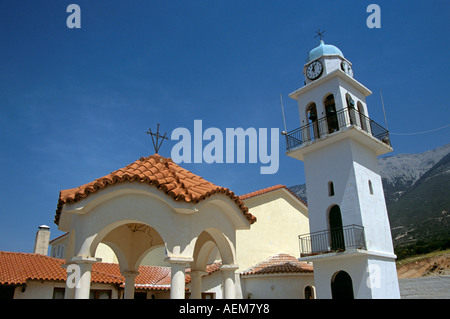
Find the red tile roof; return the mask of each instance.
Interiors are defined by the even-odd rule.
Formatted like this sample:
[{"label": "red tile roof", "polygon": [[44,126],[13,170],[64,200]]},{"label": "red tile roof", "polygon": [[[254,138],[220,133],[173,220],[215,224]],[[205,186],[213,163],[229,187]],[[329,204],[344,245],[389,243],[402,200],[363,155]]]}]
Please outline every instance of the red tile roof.
[{"label": "red tile roof", "polygon": [[242,274],[244,276],[249,275],[271,274],[276,273],[313,273],[313,266],[305,262],[301,262],[295,257],[291,256],[287,254],[279,254],[274,256],[256,265]]},{"label": "red tile roof", "polygon": [[[25,284],[27,280],[65,281],[67,277],[67,269],[60,267],[66,263],[63,259],[58,259],[38,254],[10,252],[0,251],[0,285],[18,285]],[[139,274],[135,280],[135,288],[143,290],[170,290],[171,278],[171,267],[149,266],[139,266],[138,270]],[[95,263],[92,265],[91,278],[91,282],[123,285],[125,279],[120,272],[119,265],[112,263]],[[209,274],[219,269],[220,264],[207,265],[207,272]],[[189,268],[186,271],[186,283],[190,282]]]},{"label": "red tile roof", "polygon": [[269,187],[239,196],[241,200],[245,200],[258,196],[274,191],[281,189],[285,189],[290,193],[297,199],[307,207],[307,203],[300,199],[297,195],[284,185],[277,185]]},{"label": "red tile roof", "polygon": [[52,281],[65,280],[67,276],[66,270],[60,266],[65,262],[62,260],[53,258],[37,254],[6,252],[0,251],[0,284],[7,285],[16,285],[25,284],[27,280],[48,280]]},{"label": "red tile roof", "polygon": [[77,202],[91,194],[112,184],[127,182],[137,182],[150,184],[155,186],[169,195],[175,200],[196,203],[209,197],[214,194],[224,194],[232,199],[236,203],[250,223],[254,223],[257,219],[248,212],[248,208],[244,204],[240,198],[227,188],[217,186],[209,182],[174,163],[171,158],[165,158],[155,153],[154,155],[140,159],[103,177],[97,179],[87,184],[72,189],[62,190],[59,197],[55,218],[55,223],[59,224],[60,215],[64,204]]}]

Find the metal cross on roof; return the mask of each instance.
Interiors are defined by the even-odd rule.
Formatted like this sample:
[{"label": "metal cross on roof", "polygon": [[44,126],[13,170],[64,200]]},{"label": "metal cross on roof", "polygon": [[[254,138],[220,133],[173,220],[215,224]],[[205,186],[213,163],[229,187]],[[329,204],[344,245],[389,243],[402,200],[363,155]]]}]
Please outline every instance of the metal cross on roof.
[{"label": "metal cross on roof", "polygon": [[[158,153],[164,139],[168,139],[165,132],[164,135],[160,135],[159,130],[159,126],[160,124],[158,122],[157,127],[157,132],[155,133],[152,132],[150,128],[149,131],[145,132],[150,135],[151,135],[152,140],[154,148],[155,148],[155,153]],[[161,140],[158,139],[162,138],[161,139]]]},{"label": "metal cross on roof", "polygon": [[313,38],[315,38],[319,37],[320,40],[323,40],[321,39],[326,37],[323,35],[326,31],[320,31],[320,29],[317,30],[319,31],[314,31],[318,34]]}]

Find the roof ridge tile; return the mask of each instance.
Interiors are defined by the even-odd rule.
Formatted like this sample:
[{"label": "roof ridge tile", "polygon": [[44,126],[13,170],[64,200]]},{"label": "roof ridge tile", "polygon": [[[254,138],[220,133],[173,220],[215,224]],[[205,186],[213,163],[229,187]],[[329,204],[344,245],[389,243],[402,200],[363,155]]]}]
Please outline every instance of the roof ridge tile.
[{"label": "roof ridge tile", "polygon": [[235,195],[233,192],[226,188],[215,185],[199,176],[192,173],[173,162],[172,159],[163,157],[158,154],[154,154],[147,157],[142,157],[136,161],[105,176],[98,178],[91,182],[75,188],[60,191],[55,218],[55,223],[59,225],[59,220],[62,209],[65,204],[76,202],[112,184],[137,181],[137,182],[150,184],[155,186],[169,195],[176,201],[197,202],[205,199],[215,194],[224,194],[231,198],[238,206],[250,223],[254,223],[257,219],[248,212],[247,208],[240,197]]}]

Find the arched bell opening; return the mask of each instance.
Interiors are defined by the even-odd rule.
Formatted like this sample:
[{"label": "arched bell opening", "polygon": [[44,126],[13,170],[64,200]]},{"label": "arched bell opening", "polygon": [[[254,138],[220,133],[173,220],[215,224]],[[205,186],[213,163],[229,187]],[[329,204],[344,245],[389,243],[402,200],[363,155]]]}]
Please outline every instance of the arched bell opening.
[{"label": "arched bell opening", "polygon": [[325,97],[324,102],[324,106],[326,114],[328,130],[329,135],[330,134],[339,130],[338,120],[337,116],[336,107],[334,96],[333,94],[330,94]]},{"label": "arched bell opening", "polygon": [[370,125],[368,121],[367,113],[366,113],[362,104],[360,101],[358,101],[357,106],[358,111],[361,125],[361,128],[365,131],[369,132],[370,133],[368,129],[369,125]]},{"label": "arched bell opening", "polygon": [[320,138],[320,134],[318,116],[316,104],[313,102],[307,106],[306,111],[306,117],[308,121],[308,135],[309,133],[308,139],[310,140],[314,140]]}]

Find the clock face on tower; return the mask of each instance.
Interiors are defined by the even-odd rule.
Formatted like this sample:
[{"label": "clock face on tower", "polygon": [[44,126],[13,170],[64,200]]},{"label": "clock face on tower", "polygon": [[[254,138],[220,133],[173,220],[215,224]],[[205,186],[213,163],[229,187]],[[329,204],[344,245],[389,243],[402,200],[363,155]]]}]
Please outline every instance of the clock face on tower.
[{"label": "clock face on tower", "polygon": [[346,61],[342,61],[341,63],[341,67],[342,71],[343,71],[351,77],[353,77],[353,70],[349,63]]},{"label": "clock face on tower", "polygon": [[307,75],[308,79],[313,80],[317,79],[322,74],[323,68],[322,63],[319,61],[314,61],[307,67],[306,72],[306,77]]}]

